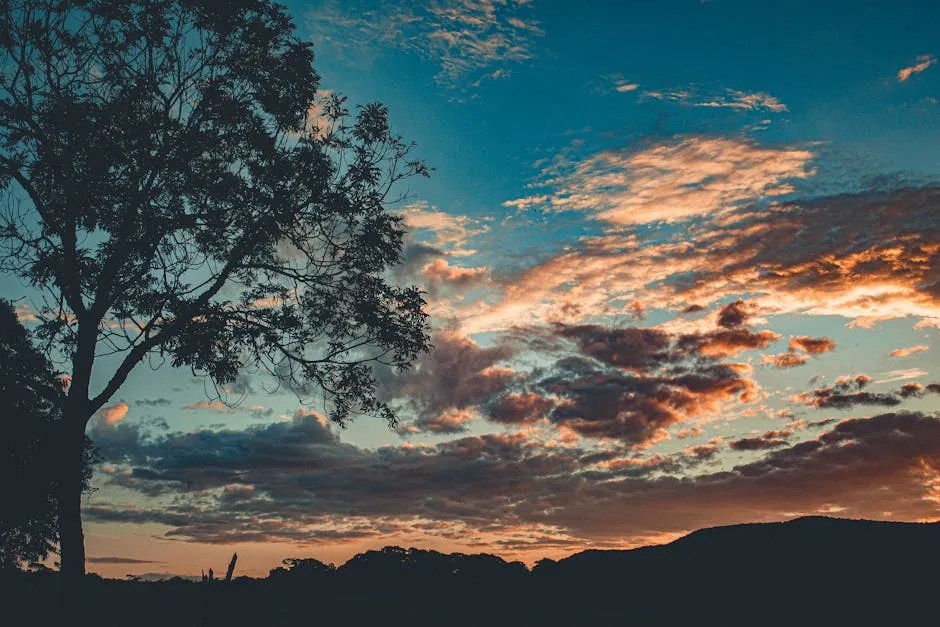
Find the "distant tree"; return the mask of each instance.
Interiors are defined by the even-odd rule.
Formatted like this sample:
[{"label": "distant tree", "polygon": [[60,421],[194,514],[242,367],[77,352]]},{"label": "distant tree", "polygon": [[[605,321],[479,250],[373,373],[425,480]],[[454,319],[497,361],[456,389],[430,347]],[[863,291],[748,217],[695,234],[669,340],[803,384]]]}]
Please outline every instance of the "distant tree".
[{"label": "distant tree", "polygon": [[401,258],[404,228],[388,208],[401,178],[428,172],[421,162],[409,159],[411,146],[390,131],[384,106],[368,104],[351,117],[338,96],[314,105],[318,82],[311,45],[298,39],[285,7],[263,0],[0,0],[0,185],[6,193],[6,214],[0,223],[1,269],[26,280],[44,299],[36,308],[38,334],[50,351],[67,361],[71,382],[63,407],[62,490],[59,506],[64,602],[77,604],[85,564],[80,504],[83,439],[88,420],[111,398],[143,359],[187,367],[224,386],[246,365],[262,368],[297,391],[323,390],[333,419],[343,423],[355,412],[395,419],[390,409],[376,398],[372,362],[405,369],[428,345],[427,322],[420,290],[391,284],[388,269]]},{"label": "distant tree", "polygon": [[[56,549],[58,541],[57,495],[59,430],[62,426],[61,407],[65,397],[63,380],[57,377],[47,359],[31,343],[26,329],[20,324],[10,303],[0,299],[0,396],[3,400],[5,421],[3,436],[0,440],[0,480],[2,484],[3,506],[0,510],[0,568],[18,568],[25,564],[43,560]],[[92,452],[86,441],[82,472],[83,482],[86,488],[91,477]]]},{"label": "distant tree", "polygon": [[320,580],[335,574],[337,568],[332,564],[327,564],[312,558],[290,558],[283,560],[283,566],[272,569],[269,573],[268,578],[273,580],[276,579],[280,580],[287,579],[298,581]]}]

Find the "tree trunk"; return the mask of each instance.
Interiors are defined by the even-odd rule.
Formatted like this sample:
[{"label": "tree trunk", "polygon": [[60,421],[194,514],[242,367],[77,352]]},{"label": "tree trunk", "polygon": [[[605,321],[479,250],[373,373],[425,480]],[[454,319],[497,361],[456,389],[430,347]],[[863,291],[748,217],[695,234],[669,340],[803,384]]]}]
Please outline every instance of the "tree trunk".
[{"label": "tree trunk", "polygon": [[[58,501],[60,556],[60,598],[61,624],[80,624],[84,613],[84,596],[85,552],[81,513],[82,483],[82,462],[84,450],[84,420],[78,420],[66,414],[64,424],[65,430],[61,458]],[[82,429],[76,435],[75,423],[82,425]]]}]

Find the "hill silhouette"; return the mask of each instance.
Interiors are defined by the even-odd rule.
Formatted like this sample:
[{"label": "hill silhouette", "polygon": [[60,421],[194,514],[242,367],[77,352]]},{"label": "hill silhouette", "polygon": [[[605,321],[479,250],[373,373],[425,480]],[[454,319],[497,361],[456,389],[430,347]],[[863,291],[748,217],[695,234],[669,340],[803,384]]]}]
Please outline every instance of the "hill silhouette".
[{"label": "hill silhouette", "polygon": [[[934,595],[940,546],[940,523],[897,523],[807,516],[783,523],[747,524],[699,530],[668,544],[627,550],[587,550],[557,561],[541,559],[532,570],[490,554],[447,554],[429,550],[390,547],[358,554],[338,568],[311,558],[287,560],[263,579],[236,577],[231,583],[197,583],[179,578],[161,582],[119,581],[89,575],[92,625],[184,625],[286,625],[341,621],[346,625],[575,625],[817,625],[910,624],[936,616]],[[4,607],[23,624],[55,624],[55,573],[8,575],[3,584]]]}]

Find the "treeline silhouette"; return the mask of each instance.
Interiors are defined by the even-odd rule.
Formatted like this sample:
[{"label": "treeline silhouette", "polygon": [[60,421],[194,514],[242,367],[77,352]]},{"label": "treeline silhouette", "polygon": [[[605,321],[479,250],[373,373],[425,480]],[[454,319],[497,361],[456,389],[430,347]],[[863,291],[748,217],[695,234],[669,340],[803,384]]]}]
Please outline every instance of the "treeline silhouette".
[{"label": "treeline silhouette", "polygon": [[[89,574],[88,625],[292,625],[296,624],[389,625],[808,625],[927,624],[937,613],[935,594],[940,543],[940,523],[895,523],[809,517],[782,523],[741,525],[700,530],[669,544],[624,551],[587,550],[560,560],[541,559],[533,568],[492,555],[445,554],[436,551],[390,547],[360,554],[338,567],[311,558],[286,560],[265,578],[236,577],[230,582],[201,582],[178,578],[154,582],[110,580]],[[12,624],[55,624],[56,572],[7,575],[3,583],[5,615],[15,619]]]}]

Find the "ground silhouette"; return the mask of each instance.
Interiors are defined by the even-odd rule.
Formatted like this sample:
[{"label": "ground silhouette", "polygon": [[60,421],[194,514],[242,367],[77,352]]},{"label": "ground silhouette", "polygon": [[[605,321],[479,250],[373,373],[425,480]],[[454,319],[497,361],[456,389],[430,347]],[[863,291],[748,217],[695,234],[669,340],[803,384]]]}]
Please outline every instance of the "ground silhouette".
[{"label": "ground silhouette", "polygon": [[[782,523],[750,524],[700,530],[669,544],[624,551],[584,551],[558,561],[542,560],[532,568],[491,555],[469,555],[393,547],[359,554],[338,568],[311,558],[287,560],[263,579],[237,577],[230,582],[199,583],[179,578],[158,582],[120,581],[88,575],[89,600],[88,625],[289,625],[316,624],[371,625],[801,625],[922,624],[936,614],[933,598],[940,547],[940,523],[902,523],[808,517]],[[3,603],[14,624],[55,624],[56,573],[8,575],[3,583]]]}]

